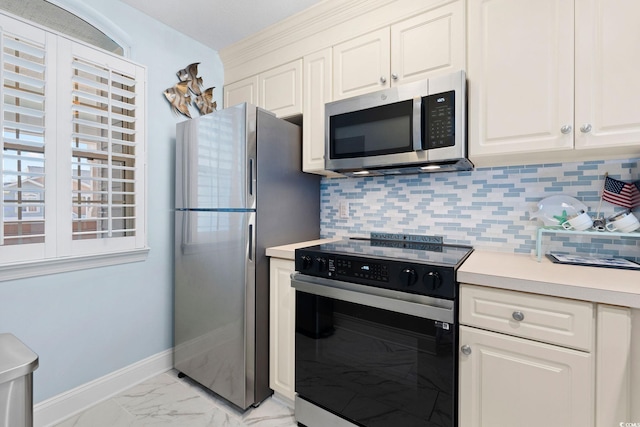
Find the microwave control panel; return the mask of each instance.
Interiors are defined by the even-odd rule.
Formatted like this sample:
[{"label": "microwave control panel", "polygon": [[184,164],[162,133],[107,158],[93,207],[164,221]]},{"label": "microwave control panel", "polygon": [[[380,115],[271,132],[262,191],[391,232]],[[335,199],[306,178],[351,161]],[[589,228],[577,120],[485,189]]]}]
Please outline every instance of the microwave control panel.
[{"label": "microwave control panel", "polygon": [[422,98],[423,120],[422,126],[423,142],[423,149],[430,149],[455,146],[455,91],[446,92],[427,96]]}]

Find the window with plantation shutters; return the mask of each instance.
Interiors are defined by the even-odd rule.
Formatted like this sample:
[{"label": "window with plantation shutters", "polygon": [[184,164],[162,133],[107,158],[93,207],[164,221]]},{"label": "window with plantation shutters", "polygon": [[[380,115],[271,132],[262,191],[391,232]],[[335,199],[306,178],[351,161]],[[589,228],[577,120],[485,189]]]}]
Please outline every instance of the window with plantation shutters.
[{"label": "window with plantation shutters", "polygon": [[145,229],[145,163],[144,111],[146,76],[144,68],[125,59],[4,15],[0,14],[0,82],[0,125],[2,129],[1,169],[3,178],[2,225],[0,232],[0,280],[74,269],[67,264],[76,262],[79,269],[144,259],[147,251]]}]

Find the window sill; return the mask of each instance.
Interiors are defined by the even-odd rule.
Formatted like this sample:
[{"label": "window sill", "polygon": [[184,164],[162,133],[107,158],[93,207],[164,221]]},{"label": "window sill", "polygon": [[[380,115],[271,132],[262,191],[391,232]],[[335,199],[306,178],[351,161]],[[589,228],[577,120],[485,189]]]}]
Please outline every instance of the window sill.
[{"label": "window sill", "polygon": [[0,281],[6,281],[38,276],[88,269],[142,261],[146,260],[150,249],[146,246],[145,248],[113,253],[108,253],[85,256],[70,257],[8,264],[4,265],[0,265]]}]

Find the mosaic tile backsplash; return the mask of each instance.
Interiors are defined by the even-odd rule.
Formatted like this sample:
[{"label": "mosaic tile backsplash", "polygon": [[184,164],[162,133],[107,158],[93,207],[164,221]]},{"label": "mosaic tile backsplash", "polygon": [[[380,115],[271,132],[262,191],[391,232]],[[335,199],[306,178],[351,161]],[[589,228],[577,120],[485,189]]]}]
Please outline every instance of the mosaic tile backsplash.
[{"label": "mosaic tile backsplash", "polygon": [[[538,227],[543,225],[542,221],[529,219],[541,200],[551,195],[567,195],[577,199],[587,206],[589,214],[594,218],[598,212],[605,218],[625,209],[600,200],[606,172],[613,178],[625,181],[640,180],[639,158],[620,161],[600,161],[485,168],[478,168],[474,171],[397,176],[329,179],[323,177],[321,185],[321,236],[368,237],[372,231],[443,236],[445,243],[470,245],[480,249],[529,254],[535,253]],[[584,255],[622,257],[640,262],[640,232],[636,231],[637,237],[617,237],[607,232],[559,234],[543,234],[542,250]],[[339,211],[340,203],[348,203],[348,218],[342,218]],[[634,214],[640,218],[640,208],[635,208]]]}]

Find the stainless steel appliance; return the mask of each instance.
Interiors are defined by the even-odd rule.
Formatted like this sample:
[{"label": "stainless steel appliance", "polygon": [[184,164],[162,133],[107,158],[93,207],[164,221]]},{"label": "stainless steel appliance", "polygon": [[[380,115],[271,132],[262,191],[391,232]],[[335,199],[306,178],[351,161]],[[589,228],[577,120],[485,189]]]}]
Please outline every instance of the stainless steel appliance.
[{"label": "stainless steel appliance", "polygon": [[457,425],[457,291],[456,270],[472,251],[471,247],[442,244],[441,239],[418,236],[383,236],[369,240],[349,239],[296,250],[296,272],[292,277],[292,284],[296,289],[295,415],[298,422],[308,427],[337,426],[404,426],[453,427]]},{"label": "stainless steel appliance", "polygon": [[467,158],[466,123],[466,78],[463,70],[455,73],[329,103],[325,107],[325,168],[349,176],[451,171],[472,169],[473,165]]},{"label": "stainless steel appliance", "polygon": [[239,105],[177,124],[176,144],[175,281],[174,365],[176,369],[244,410],[260,402],[271,394],[268,384],[268,314],[269,291],[268,260],[265,255],[265,247],[319,238],[319,177],[301,173],[301,132],[299,127],[275,117],[270,113],[248,104]]}]

